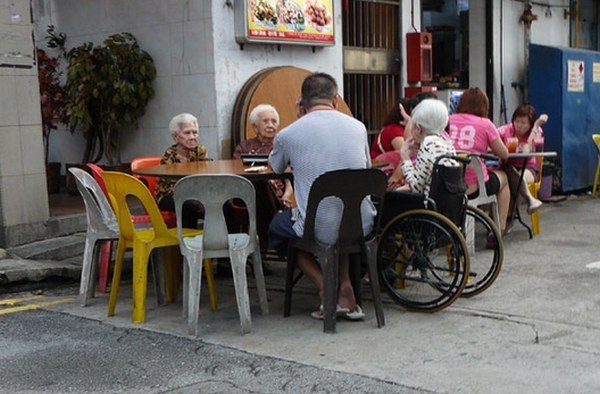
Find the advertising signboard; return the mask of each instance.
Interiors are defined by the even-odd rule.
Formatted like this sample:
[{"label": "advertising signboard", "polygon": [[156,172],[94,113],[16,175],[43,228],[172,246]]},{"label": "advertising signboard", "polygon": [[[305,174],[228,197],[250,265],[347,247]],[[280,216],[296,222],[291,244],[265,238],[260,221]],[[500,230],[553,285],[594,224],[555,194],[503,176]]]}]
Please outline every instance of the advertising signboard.
[{"label": "advertising signboard", "polygon": [[235,4],[236,39],[238,43],[258,42],[263,43],[288,44],[294,44],[315,46],[334,45],[333,0],[237,0]]}]

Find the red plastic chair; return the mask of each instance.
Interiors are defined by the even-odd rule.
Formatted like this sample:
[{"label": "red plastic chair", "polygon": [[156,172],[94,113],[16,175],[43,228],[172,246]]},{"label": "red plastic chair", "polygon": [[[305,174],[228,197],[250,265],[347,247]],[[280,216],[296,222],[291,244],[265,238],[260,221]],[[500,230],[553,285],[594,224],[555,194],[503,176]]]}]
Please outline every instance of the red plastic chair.
[{"label": "red plastic chair", "polygon": [[[161,157],[156,156],[154,157],[146,157],[134,158],[131,163],[131,170],[133,171],[137,169],[142,168],[158,165],[160,164]],[[136,175],[134,173],[134,177],[135,177],[143,181],[146,185],[154,197],[154,194],[157,182],[157,178],[156,177]]]},{"label": "red plastic chair", "polygon": [[389,176],[397,168],[401,161],[400,151],[390,151],[382,153],[375,158],[374,162],[386,163],[381,169]]},{"label": "red plastic chair", "polygon": [[[133,171],[139,168],[154,166],[160,164],[161,157],[144,157],[133,159],[131,163],[131,170]],[[157,182],[157,177],[134,175],[135,177],[141,180],[145,183],[153,198]],[[168,228],[173,228],[177,226],[177,222],[175,212],[169,211],[160,211],[161,214]],[[139,221],[142,215],[135,215],[133,218],[134,223],[142,223]],[[148,215],[144,215],[143,223],[148,223],[149,223],[150,219]]]},{"label": "red plastic chair", "polygon": [[[112,254],[112,249],[113,241],[105,241],[101,246],[99,264],[99,275],[98,290],[104,293],[108,293],[108,279],[110,267],[110,262]],[[107,191],[105,183],[101,175],[103,171],[100,167],[92,163],[87,163],[88,169],[89,167],[95,180],[98,184],[110,203],[111,202]]]}]

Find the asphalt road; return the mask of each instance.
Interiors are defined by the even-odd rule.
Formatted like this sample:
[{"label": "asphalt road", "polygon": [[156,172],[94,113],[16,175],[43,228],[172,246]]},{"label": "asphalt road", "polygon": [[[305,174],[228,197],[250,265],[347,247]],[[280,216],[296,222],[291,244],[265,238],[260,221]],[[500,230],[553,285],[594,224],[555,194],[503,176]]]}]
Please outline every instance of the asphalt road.
[{"label": "asphalt road", "polygon": [[[424,392],[393,383],[354,374],[343,373],[268,357],[255,355],[223,346],[147,331],[119,328],[100,322],[52,311],[35,309],[0,315],[0,393],[30,392],[81,393],[87,392],[200,393],[269,393],[292,392],[328,393],[349,392],[390,393],[420,393]],[[10,297],[32,297],[31,293],[21,293]],[[70,293],[63,290],[65,297]]]}]

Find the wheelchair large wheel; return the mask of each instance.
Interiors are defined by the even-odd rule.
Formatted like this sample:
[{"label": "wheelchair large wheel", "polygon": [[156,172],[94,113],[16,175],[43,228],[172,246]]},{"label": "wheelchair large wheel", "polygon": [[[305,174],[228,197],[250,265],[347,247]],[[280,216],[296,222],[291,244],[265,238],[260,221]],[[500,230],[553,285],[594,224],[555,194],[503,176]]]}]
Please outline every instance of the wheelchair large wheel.
[{"label": "wheelchair large wheel", "polygon": [[436,312],[452,304],[460,295],[468,279],[469,259],[464,239],[458,228],[446,217],[434,211],[420,209],[402,213],[390,221],[383,231],[378,248],[377,259],[380,281],[393,301],[411,311]]},{"label": "wheelchair large wheel", "polygon": [[463,228],[463,234],[466,241],[470,265],[469,278],[461,296],[470,297],[479,294],[491,286],[498,276],[503,262],[503,245],[501,235],[499,230],[491,218],[481,210],[471,206],[467,206],[465,221]]}]

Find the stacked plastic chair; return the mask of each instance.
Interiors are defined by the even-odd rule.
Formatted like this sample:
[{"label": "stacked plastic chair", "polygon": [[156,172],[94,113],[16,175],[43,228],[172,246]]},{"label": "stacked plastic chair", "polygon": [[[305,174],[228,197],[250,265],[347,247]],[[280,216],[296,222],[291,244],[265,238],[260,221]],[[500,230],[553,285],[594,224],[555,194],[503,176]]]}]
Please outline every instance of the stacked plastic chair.
[{"label": "stacked plastic chair", "polygon": [[[93,298],[94,294],[95,271],[96,271],[94,262],[97,248],[100,241],[110,241],[118,239],[120,235],[117,220],[105,194],[98,183],[86,172],[77,168],[70,168],[69,171],[74,175],[77,187],[85,203],[88,227],[87,228],[80,286],[80,298],[82,306],[87,306],[89,298]],[[108,245],[106,242],[102,245]]]}]

